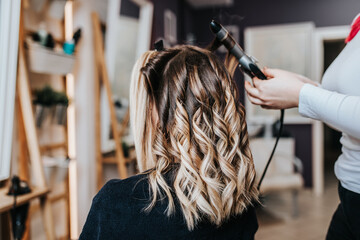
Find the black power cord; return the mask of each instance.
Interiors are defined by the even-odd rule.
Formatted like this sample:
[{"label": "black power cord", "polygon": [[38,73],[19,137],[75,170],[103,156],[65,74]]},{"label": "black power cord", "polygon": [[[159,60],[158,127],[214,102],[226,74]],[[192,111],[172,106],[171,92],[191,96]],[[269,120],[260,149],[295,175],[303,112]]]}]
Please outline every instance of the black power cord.
[{"label": "black power cord", "polygon": [[259,190],[266,173],[273,157],[278,143],[282,133],[283,128],[284,114],[284,109],[281,109],[280,112],[281,112],[280,117],[280,124],[277,138],[276,139],[275,144],[270,155],[270,156],[264,169],[258,184],[257,189]]},{"label": "black power cord", "polygon": [[10,195],[14,196],[14,201],[13,208],[9,211],[11,212],[12,228],[13,236],[15,240],[20,240],[23,236],[25,229],[26,225],[26,221],[28,214],[29,205],[30,205],[28,202],[20,205],[17,205],[17,197],[24,194],[32,192],[31,191],[31,190],[27,184],[26,182],[19,180],[21,179],[17,176],[13,176],[12,180],[11,181],[12,183],[9,190],[8,195]]}]

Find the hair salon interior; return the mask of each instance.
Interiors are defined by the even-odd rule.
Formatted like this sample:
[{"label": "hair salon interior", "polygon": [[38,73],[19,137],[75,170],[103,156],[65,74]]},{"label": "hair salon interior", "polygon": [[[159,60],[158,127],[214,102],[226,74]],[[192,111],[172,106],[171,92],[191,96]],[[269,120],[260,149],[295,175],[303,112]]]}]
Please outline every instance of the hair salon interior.
[{"label": "hair salon interior", "polygon": [[[352,20],[360,12],[360,0],[293,0],[255,1],[233,0],[0,0],[0,47],[1,51],[0,80],[0,239],[78,239],[95,195],[108,180],[115,178],[126,178],[138,173],[132,133],[129,129],[129,90],[132,67],[142,53],[153,48],[156,41],[163,40],[164,48],[184,44],[206,47],[215,37],[209,27],[212,20],[221,23],[244,49],[247,54],[257,59],[258,65],[284,69],[298,73],[320,83],[322,74],[344,47],[344,39],[348,36]],[[342,135],[321,122],[302,117],[296,109],[285,110],[284,128],[273,158],[260,190],[262,206],[256,208],[259,227],[254,239],[324,239],[333,213],[339,202],[337,191],[337,180],[334,174],[334,163],[341,152],[339,140]],[[250,103],[244,91],[244,81],[251,80],[237,68],[234,78],[240,93],[240,101],[245,105],[250,143],[258,179],[263,171],[273,148],[278,132],[280,111],[263,109]],[[222,59],[227,50],[223,45],[214,52]]]}]

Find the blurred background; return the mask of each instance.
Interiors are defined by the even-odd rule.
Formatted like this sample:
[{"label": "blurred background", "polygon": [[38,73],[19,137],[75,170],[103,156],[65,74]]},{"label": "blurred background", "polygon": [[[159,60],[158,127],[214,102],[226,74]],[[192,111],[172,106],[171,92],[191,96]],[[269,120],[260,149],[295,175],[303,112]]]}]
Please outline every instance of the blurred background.
[{"label": "blurred background", "polygon": [[[132,135],[128,127],[129,86],[132,66],[142,53],[153,48],[156,41],[163,40],[165,48],[180,44],[188,44],[205,47],[215,38],[208,27],[213,19],[225,26],[247,53],[255,57],[261,66],[280,68],[299,73],[321,84],[322,74],[345,46],[344,40],[349,33],[352,20],[360,11],[360,2],[356,0],[339,1],[335,0],[252,1],[218,0],[36,0],[0,0],[0,33],[0,88],[0,211],[1,215],[0,239],[11,239],[11,220],[15,215],[14,206],[28,204],[28,214],[22,217],[25,229],[22,239],[77,239],[80,233],[91,205],[92,198],[106,181],[113,178],[124,178],[138,173]],[[339,141],[341,134],[322,123],[301,117],[296,109],[286,110],[284,132],[261,189],[261,199],[264,206],[257,208],[260,227],[255,239],[324,239],[332,214],[338,205],[337,184],[333,169],[334,163],[341,152]],[[251,145],[258,177],[261,174],[274,144],[279,113],[253,106],[245,96],[243,84],[247,79],[238,69],[234,77],[240,93],[240,102],[245,105]],[[7,195],[11,187],[17,186],[13,178],[15,174],[25,181],[32,191],[27,193],[25,183],[20,181],[17,205],[13,196]],[[219,48],[215,53],[222,59],[226,53],[225,48]]]}]

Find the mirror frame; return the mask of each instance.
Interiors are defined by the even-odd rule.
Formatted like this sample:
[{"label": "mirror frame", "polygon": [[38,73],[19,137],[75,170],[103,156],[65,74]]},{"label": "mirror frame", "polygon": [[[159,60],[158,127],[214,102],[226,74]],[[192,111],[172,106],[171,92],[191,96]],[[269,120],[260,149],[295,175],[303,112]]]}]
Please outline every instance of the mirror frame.
[{"label": "mirror frame", "polygon": [[8,179],[10,175],[13,135],[13,126],[15,102],[15,95],[17,71],[18,47],[21,0],[13,0],[11,1],[0,1],[0,50],[1,48],[0,55],[0,181]]}]

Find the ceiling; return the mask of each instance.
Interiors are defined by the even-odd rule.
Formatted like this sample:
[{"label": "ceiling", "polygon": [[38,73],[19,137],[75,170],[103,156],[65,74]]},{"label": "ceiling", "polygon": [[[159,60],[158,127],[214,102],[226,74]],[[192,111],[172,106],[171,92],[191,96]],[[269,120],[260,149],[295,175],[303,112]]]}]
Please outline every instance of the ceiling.
[{"label": "ceiling", "polygon": [[187,1],[192,7],[197,8],[203,8],[217,6],[232,6],[234,2],[234,0],[187,0]]}]

